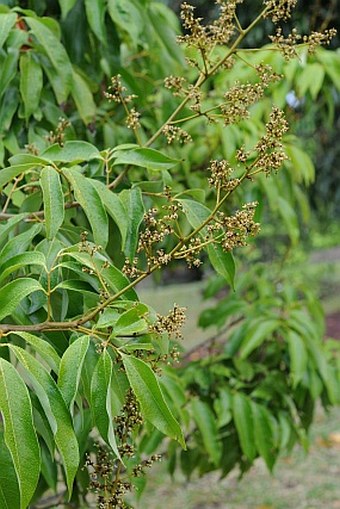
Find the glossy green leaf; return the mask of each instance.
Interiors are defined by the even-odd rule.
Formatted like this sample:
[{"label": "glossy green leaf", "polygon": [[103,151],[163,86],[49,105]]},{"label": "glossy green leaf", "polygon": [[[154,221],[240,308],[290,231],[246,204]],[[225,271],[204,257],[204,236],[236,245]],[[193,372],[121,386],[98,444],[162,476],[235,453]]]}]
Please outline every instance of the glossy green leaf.
[{"label": "glossy green leaf", "polygon": [[1,49],[6,41],[9,34],[17,19],[17,15],[14,13],[1,13],[0,16],[0,49]]},{"label": "glossy green leaf", "polygon": [[23,152],[19,152],[9,158],[9,162],[13,165],[17,165],[30,164],[32,168],[33,167],[37,166],[36,167],[48,165],[50,162],[49,160],[43,157],[28,153]]},{"label": "glossy green leaf", "polygon": [[87,217],[91,226],[95,243],[105,248],[108,241],[108,218],[100,196],[92,183],[91,179],[85,177],[77,171],[63,168],[63,172],[73,189],[76,200],[79,202]]},{"label": "glossy green leaf", "polygon": [[74,402],[79,386],[83,364],[89,345],[89,336],[82,336],[68,347],[62,357],[60,367],[58,379],[58,386],[66,404],[72,413]]},{"label": "glossy green leaf", "polygon": [[3,248],[0,253],[0,258],[1,264],[6,262],[18,253],[25,251],[30,245],[32,240],[40,233],[42,228],[41,224],[33,224],[25,231],[15,236],[8,241]]},{"label": "glossy green leaf", "polygon": [[95,423],[98,430],[103,438],[111,447],[116,456],[120,458],[113,427],[113,418],[111,404],[111,388],[112,372],[113,370],[111,357],[105,349],[99,359],[93,374],[91,385],[91,409],[93,413]]},{"label": "glossy green leaf", "polygon": [[15,216],[10,218],[9,220],[4,223],[0,223],[0,242],[1,244],[6,240],[13,229],[22,221],[25,216],[25,214],[16,214]]},{"label": "glossy green leaf", "polygon": [[22,278],[12,281],[1,288],[0,289],[0,320],[1,320],[12,313],[23,299],[35,291],[42,290],[42,288],[39,282],[31,278]]},{"label": "glossy green leaf", "polygon": [[193,413],[193,417],[202,436],[203,442],[208,455],[216,467],[219,463],[222,450],[218,438],[218,431],[214,414],[206,403],[196,398],[191,401],[191,406]]},{"label": "glossy green leaf", "polygon": [[0,282],[7,278],[11,274],[16,271],[24,267],[37,265],[43,267],[45,267],[46,262],[43,254],[37,251],[31,251],[16,255],[10,258],[4,263],[0,265]]},{"label": "glossy green leaf", "polygon": [[139,2],[135,2],[135,0],[108,0],[108,12],[113,22],[121,29],[128,34],[134,45],[137,45],[140,41],[144,30],[143,15],[143,7]]},{"label": "glossy green leaf", "polygon": [[45,340],[40,337],[34,335],[27,332],[22,331],[18,331],[14,333],[20,337],[37,352],[40,356],[48,365],[57,375],[59,371],[60,358],[53,346]]},{"label": "glossy green leaf", "polygon": [[277,453],[275,445],[272,422],[273,417],[267,409],[267,408],[262,405],[252,403],[255,441],[256,447],[259,453],[265,461],[266,465],[271,472],[277,458]]},{"label": "glossy green leaf", "polygon": [[305,374],[307,368],[308,358],[306,347],[303,340],[300,335],[292,330],[288,330],[285,334],[288,345],[290,361],[290,368],[293,384],[295,388],[303,378]]},{"label": "glossy green leaf", "polygon": [[72,68],[66,51],[64,47],[53,32],[43,23],[38,19],[31,17],[26,17],[25,20],[28,24],[32,32],[42,46],[44,50],[58,74],[60,80],[63,85],[66,95],[70,91],[72,84]]},{"label": "glossy green leaf", "polygon": [[[71,251],[66,254],[71,257],[81,264],[86,266],[96,272],[98,269],[106,282],[114,292],[120,291],[127,287],[130,283],[127,277],[116,267],[111,265],[107,268],[107,258],[94,258],[85,253],[80,253],[79,251],[73,252]],[[136,291],[132,288],[131,288],[121,295],[126,299],[139,301]]]},{"label": "glossy green leaf", "polygon": [[136,252],[138,240],[139,228],[145,212],[143,203],[141,190],[139,188],[135,187],[131,189],[122,191],[119,196],[125,208],[128,221],[127,231],[125,239],[124,238],[122,248],[125,254],[129,259],[132,262]]},{"label": "glossy green leaf", "polygon": [[279,321],[274,319],[268,320],[259,320],[248,328],[244,338],[242,341],[239,353],[241,359],[245,359],[257,348],[265,341],[268,339],[270,339],[273,333],[279,326]]},{"label": "glossy green leaf", "polygon": [[[204,205],[196,201],[189,199],[180,199],[179,202],[182,206],[187,219],[191,226],[195,229],[202,225],[209,217],[212,213],[211,210]],[[204,227],[201,231],[202,235],[206,233],[206,228]]]},{"label": "glossy green leaf", "polygon": [[232,408],[233,416],[239,439],[242,451],[252,463],[256,456],[255,438],[254,435],[254,426],[251,403],[249,399],[242,393],[237,393],[233,396],[232,403]]},{"label": "glossy green leaf", "polygon": [[20,509],[20,491],[15,470],[10,453],[5,444],[3,433],[4,432],[0,431],[0,463],[1,467],[0,472],[0,507],[3,509]]},{"label": "glossy green leaf", "polygon": [[296,245],[300,235],[300,232],[298,222],[298,218],[296,212],[288,201],[280,196],[279,195],[277,205],[279,214],[280,214],[284,222],[289,236],[293,245]]},{"label": "glossy green leaf", "polygon": [[43,85],[43,76],[42,69],[38,62],[34,58],[31,52],[26,52],[21,55],[19,64],[20,70],[20,91],[25,109],[25,115],[26,121],[33,114],[35,113],[39,106],[41,93]]},{"label": "glossy green leaf", "polygon": [[219,244],[212,244],[207,246],[207,251],[211,265],[212,265],[216,272],[226,279],[230,286],[234,289],[235,270],[235,263],[233,255],[231,252],[225,252]]},{"label": "glossy green leaf", "polygon": [[[77,72],[73,70],[73,84],[71,93],[76,105],[78,111],[81,118],[86,125],[94,121],[96,113],[96,105],[94,101],[92,93],[87,83],[83,77]],[[97,1],[95,2],[90,2],[94,5],[96,5]]]},{"label": "glossy green leaf", "polygon": [[20,164],[12,166],[7,167],[0,170],[0,188],[2,188],[10,182],[16,177],[22,174],[26,173],[34,167],[35,166],[29,163],[25,163],[27,164]]},{"label": "glossy green leaf", "polygon": [[75,5],[77,0],[58,0],[61,10],[62,14],[62,18],[66,18],[66,17],[69,12],[74,6]]},{"label": "glossy green leaf", "polygon": [[17,71],[17,67],[19,55],[19,51],[13,48],[9,48],[7,53],[3,61],[1,66],[0,81],[0,98],[5,93],[12,80],[15,78]]},{"label": "glossy green leaf", "polygon": [[[34,427],[31,402],[28,391],[23,381],[13,366],[5,360],[0,358],[0,408],[4,422],[4,437],[6,445],[11,455],[17,476],[20,492],[20,509],[26,509],[33,495],[38,482],[40,470],[40,451],[36,433]],[[3,465],[1,465],[1,472],[3,472]]]},{"label": "glossy green leaf", "polygon": [[71,417],[58,386],[48,372],[39,361],[23,349],[13,345],[9,346],[25,370],[45,412],[47,418],[55,438],[55,442],[60,453],[65,471],[67,487],[70,496],[72,492],[73,482],[79,466],[79,450],[77,441],[72,424]]},{"label": "glossy green leaf", "polygon": [[79,141],[75,140],[73,141],[66,141],[62,147],[58,144],[54,144],[49,147],[43,151],[41,155],[51,161],[56,162],[70,163],[77,164],[81,162],[96,158],[100,156],[98,149],[93,145],[85,141]]},{"label": "glossy green leaf", "polygon": [[51,241],[56,235],[63,223],[65,214],[64,207],[64,196],[59,174],[51,167],[46,167],[41,171],[40,182],[43,194],[44,206],[44,213],[46,232],[46,237]]},{"label": "glossy green leaf", "polygon": [[171,158],[156,150],[148,148],[133,148],[135,149],[118,151],[114,152],[115,161],[114,165],[124,164],[142,167],[151,170],[156,170],[156,171],[169,169],[176,165],[179,161]]},{"label": "glossy green leaf", "polygon": [[108,213],[116,224],[120,232],[122,240],[126,239],[129,221],[127,215],[126,210],[119,196],[109,189],[108,189],[106,185],[99,181],[93,180],[92,182],[99,194]]},{"label": "glossy green leaf", "polygon": [[95,0],[97,1],[89,0],[85,0],[85,6],[87,19],[90,26],[93,31],[100,41],[104,44],[106,43],[105,15],[106,11],[106,0]]},{"label": "glossy green leaf", "polygon": [[129,310],[122,313],[116,322],[113,329],[113,334],[121,336],[128,335],[139,334],[137,333],[147,332],[148,328],[147,323],[143,318],[140,318],[139,314],[135,311],[137,310],[133,308]]},{"label": "glossy green leaf", "polygon": [[177,440],[185,449],[185,441],[180,427],[178,423],[175,419],[165,401],[155,374],[149,366],[143,361],[134,357],[126,355],[122,355],[123,362],[129,382],[140,404],[143,417],[150,422],[163,433],[171,438]]}]

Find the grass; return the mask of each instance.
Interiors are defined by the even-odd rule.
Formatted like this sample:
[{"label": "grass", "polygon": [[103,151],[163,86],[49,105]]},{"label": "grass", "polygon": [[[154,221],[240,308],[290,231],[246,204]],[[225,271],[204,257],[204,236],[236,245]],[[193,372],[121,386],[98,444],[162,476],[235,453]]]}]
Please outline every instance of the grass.
[{"label": "grass", "polygon": [[[298,446],[291,455],[280,459],[275,467],[273,476],[269,474],[262,460],[258,460],[253,468],[240,481],[236,470],[220,482],[218,474],[210,474],[202,478],[198,478],[188,481],[180,474],[176,473],[175,477],[171,480],[165,470],[165,465],[156,466],[150,475],[146,490],[141,499],[138,509],[328,509],[340,509],[340,444],[334,440],[340,437],[340,409],[336,408],[327,416],[319,409],[311,434],[311,446],[308,455]],[[334,441],[329,439],[333,432]]]}]

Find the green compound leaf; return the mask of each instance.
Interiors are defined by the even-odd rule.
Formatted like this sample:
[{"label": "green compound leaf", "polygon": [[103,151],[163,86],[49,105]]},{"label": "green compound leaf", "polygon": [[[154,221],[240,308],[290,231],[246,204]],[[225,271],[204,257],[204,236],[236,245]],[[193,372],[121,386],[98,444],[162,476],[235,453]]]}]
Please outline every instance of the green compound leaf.
[{"label": "green compound leaf", "polygon": [[[38,482],[40,471],[40,451],[36,433],[34,427],[31,402],[28,391],[23,381],[13,366],[4,359],[0,359],[0,408],[4,422],[4,437],[6,445],[11,455],[19,484],[20,496],[20,509],[27,509]],[[7,492],[6,498],[11,500],[15,503],[16,497]],[[3,471],[3,464],[1,464],[1,474]],[[9,505],[11,509],[15,509],[15,506]]]},{"label": "green compound leaf", "polygon": [[43,194],[44,206],[44,212],[46,231],[46,235],[49,240],[53,239],[63,223],[65,214],[64,207],[64,199],[62,187],[59,174],[51,167],[45,167],[41,172],[40,182]]},{"label": "green compound leaf", "polygon": [[185,441],[180,426],[172,414],[167,404],[161,391],[160,385],[152,369],[144,362],[134,357],[122,354],[122,358],[128,379],[133,390],[140,404],[142,413],[145,419],[152,423],[158,429],[163,433],[173,439],[178,441],[184,449],[185,447]]},{"label": "green compound leaf", "polygon": [[23,349],[14,345],[10,345],[11,350],[25,369],[36,394],[40,401],[54,435],[55,442],[60,453],[64,467],[69,495],[71,497],[73,482],[79,466],[79,449],[77,439],[73,428],[70,414],[68,411],[62,395],[54,380],[40,362]]}]

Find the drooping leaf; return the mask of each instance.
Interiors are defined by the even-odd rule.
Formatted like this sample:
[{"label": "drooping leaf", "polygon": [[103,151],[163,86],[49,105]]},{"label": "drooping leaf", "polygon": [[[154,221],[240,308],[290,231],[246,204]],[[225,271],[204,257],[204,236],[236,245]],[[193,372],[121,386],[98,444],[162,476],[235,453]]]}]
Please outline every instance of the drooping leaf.
[{"label": "drooping leaf", "polygon": [[96,189],[92,183],[91,179],[85,177],[77,171],[63,168],[63,172],[73,189],[76,200],[79,202],[87,217],[91,226],[95,243],[103,247],[106,247],[108,240],[108,220],[106,212],[101,199]]},{"label": "drooping leaf", "polygon": [[67,407],[72,411],[75,398],[78,390],[83,364],[89,345],[89,336],[82,336],[68,347],[62,357],[60,367],[58,379],[58,386],[63,397]]},{"label": "drooping leaf", "polygon": [[93,374],[91,385],[91,409],[93,413],[95,424],[104,440],[110,445],[117,458],[120,458],[113,427],[113,418],[111,404],[111,395],[112,365],[112,361],[110,356],[105,349],[98,361]]},{"label": "drooping leaf", "polygon": [[137,45],[141,38],[144,29],[143,16],[143,6],[133,0],[108,0],[108,12],[113,22],[121,29],[129,35],[134,45]]},{"label": "drooping leaf", "polygon": [[41,93],[43,84],[43,76],[42,69],[38,62],[34,58],[31,52],[26,52],[21,55],[20,60],[20,91],[25,109],[26,122],[30,116],[35,113],[39,106]]},{"label": "drooping leaf", "polygon": [[2,60],[0,79],[0,98],[5,93],[13,79],[15,78],[17,70],[17,66],[19,55],[19,51],[14,48],[9,48],[7,53],[3,61]]},{"label": "drooping leaf", "polygon": [[76,3],[77,0],[58,0],[60,5],[63,20],[67,15],[69,11],[73,8]]},{"label": "drooping leaf", "polygon": [[307,366],[308,360],[308,356],[307,352],[306,347],[303,340],[299,334],[292,330],[288,330],[286,334],[286,338],[288,343],[288,347],[290,360],[290,368],[293,384],[295,388],[303,378],[305,374]]},{"label": "drooping leaf", "polygon": [[0,265],[0,282],[9,276],[9,275],[23,267],[37,265],[45,268],[45,258],[43,254],[37,251],[30,251],[20,254],[16,255],[10,258],[4,263]]},{"label": "drooping leaf", "polygon": [[252,351],[258,347],[266,340],[271,337],[272,333],[277,329],[279,325],[279,321],[275,319],[265,320],[259,320],[250,327],[247,331],[241,345],[239,353],[241,359],[246,359],[250,355]]},{"label": "drooping leaf", "polygon": [[251,462],[255,459],[256,453],[254,431],[254,427],[251,403],[245,395],[238,392],[232,397],[232,406],[233,416],[238,434],[242,451]]},{"label": "drooping leaf", "polygon": [[178,164],[177,160],[171,158],[156,150],[148,148],[134,148],[130,150],[114,151],[115,160],[114,164],[117,165],[121,164],[125,164],[142,167],[151,170],[156,170],[156,171],[169,169]]},{"label": "drooping leaf", "polygon": [[34,335],[24,331],[16,331],[16,335],[20,337],[36,351],[47,363],[57,375],[59,371],[60,359],[56,351],[50,343],[40,337]]},{"label": "drooping leaf", "polygon": [[[38,482],[40,470],[40,451],[36,433],[34,427],[31,402],[28,391],[23,381],[13,366],[5,360],[0,358],[0,408],[4,421],[4,437],[6,445],[11,455],[17,476],[20,492],[20,509],[27,509]],[[15,494],[10,497],[15,501]],[[3,465],[1,465],[1,473],[3,470]]]},{"label": "drooping leaf", "polygon": [[4,432],[0,431],[0,463],[1,467],[0,472],[0,507],[4,509],[20,509],[20,492],[17,478],[11,455],[5,444],[3,433]]},{"label": "drooping leaf", "polygon": [[202,436],[203,442],[208,455],[216,467],[219,463],[222,450],[218,438],[218,431],[214,414],[206,403],[196,398],[191,401],[191,406],[193,413],[193,417]]},{"label": "drooping leaf", "polygon": [[59,174],[51,167],[44,167],[41,172],[40,181],[43,194],[44,206],[44,214],[46,231],[46,235],[49,240],[53,239],[63,223],[65,214],[64,207],[64,196]]},{"label": "drooping leaf", "polygon": [[66,94],[68,94],[72,85],[72,69],[68,55],[64,47],[58,39],[53,31],[48,28],[45,24],[38,19],[29,16],[24,19],[29,26],[32,32],[45,51],[58,75],[59,78],[63,85]]},{"label": "drooping leaf", "polygon": [[122,249],[127,257],[132,262],[136,252],[138,239],[139,228],[144,216],[144,206],[141,191],[137,186],[131,189],[122,191],[119,196],[125,208],[128,221],[126,237],[123,241]]},{"label": "drooping leaf", "polygon": [[278,197],[277,208],[278,212],[282,218],[284,222],[291,241],[293,245],[296,245],[300,235],[299,225],[298,224],[298,220],[296,212],[288,201],[281,196]]},{"label": "drooping leaf", "polygon": [[164,399],[159,383],[152,369],[143,361],[134,357],[122,354],[122,358],[126,373],[132,388],[140,404],[142,413],[145,419],[149,421],[164,434],[176,440],[185,448],[185,441],[180,426],[172,414]]},{"label": "drooping leaf", "polygon": [[14,13],[1,13],[0,16],[0,49],[2,48],[12,28],[16,21],[17,17],[18,16]]},{"label": "drooping leaf", "polygon": [[[109,286],[114,292],[118,292],[124,290],[130,283],[127,277],[116,267],[111,265],[107,268],[107,259],[105,258],[98,259],[90,256],[86,253],[74,252],[71,251],[66,253],[81,264],[86,266],[96,272],[98,269],[101,274]],[[132,288],[121,294],[123,298],[130,300],[134,300],[138,301],[138,297],[136,291]]]},{"label": "drooping leaf", "polygon": [[100,41],[104,44],[106,43],[105,15],[106,9],[106,0],[98,0],[94,2],[93,0],[85,0],[85,6],[87,19],[91,28]]},{"label": "drooping leaf", "polygon": [[[73,69],[73,84],[71,93],[76,105],[78,111],[81,118],[86,125],[94,121],[96,112],[96,105],[94,101],[92,93],[87,83],[81,75]],[[94,6],[98,2],[91,2]]]},{"label": "drooping leaf", "polygon": [[254,432],[256,448],[264,460],[269,470],[272,471],[274,465],[277,457],[277,452],[275,448],[275,444],[272,423],[273,416],[270,413],[263,405],[255,404],[253,401],[252,405],[254,425]]},{"label": "drooping leaf", "polygon": [[225,278],[232,288],[234,289],[235,269],[235,263],[233,255],[231,252],[225,252],[219,244],[212,244],[207,246],[207,251],[209,258],[211,264],[218,274]]},{"label": "drooping leaf", "polygon": [[0,253],[0,261],[1,265],[3,264],[18,253],[25,251],[31,243],[32,239],[40,233],[41,229],[41,224],[33,224],[25,231],[15,236],[7,242],[3,248]]},{"label": "drooping leaf", "polygon": [[39,282],[31,278],[22,278],[12,281],[1,288],[0,289],[0,320],[11,314],[16,308],[22,299],[23,299],[35,291],[42,290],[42,288]]},{"label": "drooping leaf", "polygon": [[108,213],[112,218],[116,224],[120,232],[122,240],[126,239],[129,221],[127,215],[126,210],[121,200],[118,195],[113,192],[109,189],[102,183],[93,179],[92,183],[96,188],[99,194]]},{"label": "drooping leaf", "polygon": [[40,362],[23,349],[14,345],[10,345],[10,348],[25,370],[45,412],[54,436],[56,444],[60,453],[65,471],[67,487],[70,496],[72,492],[73,482],[79,466],[79,450],[77,441],[72,424],[71,418],[61,393],[54,380]]}]

